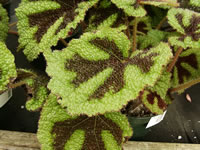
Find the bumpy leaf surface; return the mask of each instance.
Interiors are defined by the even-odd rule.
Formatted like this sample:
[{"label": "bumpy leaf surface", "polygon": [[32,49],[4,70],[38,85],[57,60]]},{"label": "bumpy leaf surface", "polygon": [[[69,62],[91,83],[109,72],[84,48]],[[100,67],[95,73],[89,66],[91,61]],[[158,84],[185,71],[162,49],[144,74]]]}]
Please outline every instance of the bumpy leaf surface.
[{"label": "bumpy leaf surface", "polygon": [[16,14],[19,20],[17,25],[20,37],[19,38],[20,48],[25,48],[24,52],[28,59],[32,61],[34,59],[39,55],[39,53],[44,51],[54,45],[55,46],[60,38],[64,39],[69,36],[70,36],[72,32],[76,29],[77,25],[83,20],[88,9],[90,8],[98,2],[98,0],[67,0],[69,1],[63,0],[31,0],[27,1],[23,1],[20,6],[20,7],[16,9]]},{"label": "bumpy leaf surface", "polygon": [[8,21],[9,19],[7,15],[7,11],[3,8],[2,4],[0,2],[0,41],[5,41],[7,36],[8,29],[9,29],[8,25]]},{"label": "bumpy leaf surface", "polygon": [[38,131],[37,136],[39,140],[42,145],[42,150],[84,150],[88,149],[97,150],[120,150],[122,144],[126,139],[132,135],[132,130],[129,125],[128,121],[126,117],[120,113],[116,112],[117,113],[107,113],[104,115],[100,115],[92,117],[88,117],[84,115],[72,117],[68,114],[66,112],[57,102],[57,97],[51,94],[48,98],[42,110],[39,123],[39,127]]},{"label": "bumpy leaf surface", "polygon": [[193,6],[195,6],[200,7],[200,1],[198,0],[190,0],[190,4]]},{"label": "bumpy leaf surface", "polygon": [[12,82],[16,77],[17,76],[16,69],[14,61],[14,57],[10,51],[9,51],[4,43],[0,42],[0,93],[5,90],[7,90],[8,86],[8,84]]},{"label": "bumpy leaf surface", "polygon": [[176,46],[180,46],[184,48],[200,48],[200,14],[190,10],[184,9],[180,9],[173,9],[169,10],[168,15],[169,24],[180,33],[180,35],[169,38],[169,40],[170,44]]},{"label": "bumpy leaf surface", "polygon": [[168,90],[171,86],[171,74],[165,71],[160,78],[153,87],[149,88],[147,88],[144,92],[141,99],[146,108],[148,108],[152,113],[157,114],[161,114],[165,111],[167,107],[171,102],[170,96],[168,94]]},{"label": "bumpy leaf surface", "polygon": [[117,7],[124,10],[124,12],[130,16],[138,17],[142,17],[146,15],[146,10],[141,6],[144,4],[148,5],[161,6],[177,6],[178,4],[177,5],[177,0],[111,0]]},{"label": "bumpy leaf surface", "polygon": [[31,71],[22,69],[18,69],[17,72],[17,77],[13,83],[15,85],[20,85],[18,86],[24,85],[27,93],[27,99],[26,106],[27,110],[31,111],[35,111],[41,108],[45,101],[48,95],[47,85],[48,79],[42,76],[39,76],[35,73]]},{"label": "bumpy leaf surface", "polygon": [[[174,68],[173,73],[173,79],[172,77],[173,87],[174,87],[192,80],[197,79],[200,75],[200,51],[197,49],[185,49],[181,54]],[[175,47],[174,50],[177,50]]]},{"label": "bumpy leaf surface", "polygon": [[136,98],[141,90],[143,90],[146,85],[153,86],[162,71],[163,66],[167,64],[172,55],[171,50],[168,45],[169,44],[161,43],[157,47],[144,51],[138,50],[130,56],[130,42],[125,35],[125,34],[115,29],[107,28],[93,33],[86,33],[77,40],[72,40],[69,44],[68,48],[60,52],[56,51],[52,55],[46,56],[48,65],[47,70],[48,73],[52,78],[48,86],[52,92],[62,97],[60,102],[63,107],[67,107],[67,110],[72,114],[86,114],[90,116],[100,113],[102,114],[108,111],[115,111],[120,109],[129,101]]}]

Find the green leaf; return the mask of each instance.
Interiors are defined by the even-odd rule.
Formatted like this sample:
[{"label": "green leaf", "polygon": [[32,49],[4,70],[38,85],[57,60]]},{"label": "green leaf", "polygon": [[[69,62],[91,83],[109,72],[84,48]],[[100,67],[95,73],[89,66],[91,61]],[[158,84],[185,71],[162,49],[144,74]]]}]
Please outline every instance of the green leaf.
[{"label": "green leaf", "polygon": [[190,0],[190,5],[198,7],[200,7],[200,1],[198,0]]},{"label": "green leaf", "polygon": [[[189,81],[196,79],[200,77],[200,53],[199,49],[185,49],[181,54],[179,57],[178,61],[177,61],[173,70],[172,83],[173,87],[180,86],[178,85],[183,84]],[[177,49],[178,48],[174,48],[175,52]]]},{"label": "green leaf", "polygon": [[15,79],[17,75],[16,71],[16,67],[14,61],[14,57],[10,51],[9,51],[4,43],[0,42],[0,93],[8,89],[8,85]]},{"label": "green leaf", "polygon": [[72,0],[66,2],[65,0],[30,0],[28,1],[23,1],[20,6],[16,10],[16,14],[18,18],[18,23],[17,25],[20,37],[19,38],[20,48],[24,48],[24,53],[30,61],[38,57],[39,54],[52,46],[55,46],[60,38],[64,39],[69,36],[70,36],[72,32],[76,29],[78,24],[83,21],[87,11],[89,9],[99,1],[97,0],[89,0],[85,1],[77,0],[72,1]]},{"label": "green leaf", "polygon": [[149,50],[143,51],[139,50],[130,56],[130,42],[127,38],[124,33],[118,31],[117,29],[106,28],[93,33],[86,33],[79,39],[71,41],[68,47],[61,52],[55,51],[53,55],[45,56],[47,59],[47,72],[52,78],[48,86],[51,91],[57,95],[61,96],[63,98],[59,102],[63,107],[67,107],[70,114],[87,114],[89,117],[98,113],[102,114],[109,111],[115,111],[119,110],[131,100],[136,98],[141,90],[148,85],[153,86],[163,69],[163,68],[168,62],[172,56],[171,50],[168,44],[162,43],[156,47]]},{"label": "green leaf", "polygon": [[186,49],[187,48],[200,48],[200,14],[190,10],[184,9],[180,9],[180,8],[178,9],[173,9],[169,10],[168,15],[168,21],[170,25],[180,33],[180,36],[174,36],[169,38],[169,41],[171,45],[176,46],[180,46]]},{"label": "green leaf", "polygon": [[7,12],[3,7],[1,3],[0,4],[0,41],[2,41],[2,42],[6,40],[7,34],[9,27],[8,28],[9,21],[8,23],[9,18],[8,17]]},{"label": "green leaf", "polygon": [[152,113],[157,114],[162,114],[166,109],[169,103],[170,104],[171,102],[170,95],[168,95],[168,90],[171,86],[171,73],[164,71],[160,78],[153,87],[148,87],[144,92],[141,99],[146,108],[148,108]]},{"label": "green leaf", "polygon": [[39,76],[35,73],[31,71],[23,69],[18,69],[17,72],[17,77],[13,83],[13,86],[15,86],[15,88],[19,86],[24,86],[27,93],[27,99],[26,106],[27,110],[31,111],[35,111],[40,109],[43,105],[49,93],[49,92],[47,89],[47,85],[48,81],[47,77],[41,76],[41,75]]},{"label": "green leaf", "polygon": [[132,135],[132,130],[129,125],[127,118],[122,114],[117,112],[113,113],[107,113],[104,115],[100,115],[92,117],[88,117],[84,115],[71,117],[57,102],[57,97],[51,94],[50,94],[42,110],[39,122],[39,126],[37,136],[42,146],[42,150],[59,150],[63,149],[68,150],[93,149],[106,150],[112,150],[110,149],[120,150],[123,142],[125,142],[127,138]]}]

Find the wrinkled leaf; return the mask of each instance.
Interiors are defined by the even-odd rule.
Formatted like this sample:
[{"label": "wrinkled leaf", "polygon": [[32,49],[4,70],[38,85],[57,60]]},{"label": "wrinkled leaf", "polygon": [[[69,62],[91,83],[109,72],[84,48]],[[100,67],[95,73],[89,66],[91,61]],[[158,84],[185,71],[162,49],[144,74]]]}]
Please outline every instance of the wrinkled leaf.
[{"label": "wrinkled leaf", "polygon": [[200,7],[200,1],[198,0],[190,0],[190,4],[193,6],[195,6]]},{"label": "wrinkled leaf", "polygon": [[168,21],[170,25],[180,33],[180,35],[178,36],[170,37],[169,40],[170,44],[174,46],[180,46],[184,48],[200,48],[200,14],[190,10],[184,9],[180,9],[173,9],[169,10],[168,15]]},{"label": "wrinkled leaf", "polygon": [[66,112],[57,102],[57,97],[51,94],[48,98],[42,110],[39,123],[39,127],[38,131],[37,136],[42,146],[42,150],[75,150],[86,149],[109,150],[120,150],[123,142],[125,142],[127,138],[132,135],[132,131],[129,125],[128,121],[126,117],[120,113],[116,112],[117,113],[107,113],[104,115],[100,115],[92,117],[88,117],[83,115],[79,116],[72,117],[68,114]]},{"label": "wrinkled leaf", "polygon": [[24,48],[24,52],[28,59],[32,61],[33,59],[37,58],[39,54],[52,46],[55,46],[60,38],[64,39],[69,36],[70,36],[72,32],[76,29],[77,25],[83,20],[88,9],[90,8],[98,2],[98,0],[88,0],[84,1],[80,0],[69,1],[59,0],[31,0],[27,1],[23,1],[20,6],[16,10],[16,14],[19,20],[17,25],[20,37],[19,38],[20,48]]},{"label": "wrinkled leaf", "polygon": [[137,51],[130,57],[130,42],[124,34],[114,29],[108,28],[95,32],[97,33],[86,33],[77,40],[72,40],[69,44],[68,48],[63,50],[63,52],[54,51],[53,55],[47,56],[47,72],[52,78],[48,86],[53,93],[62,97],[62,101],[59,101],[63,107],[67,107],[70,114],[86,114],[90,116],[94,115],[98,113],[102,114],[108,111],[114,111],[119,110],[131,100],[136,98],[141,90],[143,90],[146,85],[153,86],[163,69],[162,69],[168,62],[172,56],[171,50],[168,45],[169,44],[161,43],[157,47],[144,51]]},{"label": "wrinkled leaf", "polygon": [[4,43],[0,42],[0,93],[8,89],[8,85],[15,79],[17,75],[16,71],[16,67],[14,61],[14,57],[10,51],[9,51]]},{"label": "wrinkled leaf", "polygon": [[9,25],[8,21],[9,19],[7,15],[8,15],[6,10],[3,8],[2,4],[0,4],[0,41],[5,41],[7,36],[8,28],[9,30],[8,23]]}]

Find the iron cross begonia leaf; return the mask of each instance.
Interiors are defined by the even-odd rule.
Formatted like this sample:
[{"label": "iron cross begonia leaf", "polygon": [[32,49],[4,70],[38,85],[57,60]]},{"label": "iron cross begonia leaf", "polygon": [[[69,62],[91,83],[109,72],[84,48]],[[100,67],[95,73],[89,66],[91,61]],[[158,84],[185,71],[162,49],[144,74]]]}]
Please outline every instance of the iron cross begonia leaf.
[{"label": "iron cross begonia leaf", "polygon": [[10,51],[9,51],[4,43],[0,42],[0,93],[8,89],[8,85],[15,79],[17,75],[16,71],[16,67],[14,61],[14,57]]},{"label": "iron cross begonia leaf", "polygon": [[55,46],[60,38],[64,39],[70,35],[77,27],[80,22],[83,21],[87,11],[89,9],[99,1],[97,0],[41,0],[31,0],[27,1],[23,1],[20,6],[16,10],[16,14],[18,18],[18,23],[17,25],[20,37],[19,38],[20,48],[24,48],[24,53],[27,57],[27,59],[31,61],[36,58],[37,58],[39,54],[52,46]]},{"label": "iron cross begonia leaf", "polygon": [[105,28],[94,33],[86,33],[79,39],[71,41],[68,47],[61,52],[56,51],[50,55],[46,55],[47,61],[47,72],[52,78],[49,83],[48,86],[51,91],[62,98],[59,102],[63,107],[67,107],[67,111],[71,114],[75,115],[84,114],[91,116],[98,114],[102,114],[109,111],[115,111],[119,110],[131,100],[136,98],[141,90],[142,90],[147,86],[153,86],[156,81],[162,73],[163,68],[168,62],[172,56],[171,50],[168,44],[162,42],[156,47],[146,51],[138,50],[131,55],[130,54],[130,42],[124,33],[112,28]]},{"label": "iron cross begonia leaf", "polygon": [[57,97],[52,94],[50,94],[46,102],[43,107],[40,118],[39,122],[39,126],[37,134],[38,139],[41,144],[43,150],[79,150],[84,149],[84,150],[88,149],[97,150],[121,150],[122,143],[124,143],[132,134],[132,130],[125,115],[118,112],[112,113],[107,113],[103,115],[93,116],[95,117],[89,117],[84,115],[71,117],[57,102]]},{"label": "iron cross begonia leaf", "polygon": [[110,2],[110,0],[109,0],[100,1],[100,2],[96,9],[96,7],[94,7],[88,11],[89,20],[88,27],[86,31],[96,30],[101,28],[104,27],[112,27],[114,28],[119,27],[126,24],[125,23],[126,16],[124,12],[116,7],[115,5]]},{"label": "iron cross begonia leaf", "polygon": [[178,4],[177,5],[177,0],[111,0],[117,7],[124,10],[124,12],[130,16],[138,17],[142,17],[146,15],[146,11],[142,6],[143,4],[157,6],[177,6]]},{"label": "iron cross begonia leaf", "polygon": [[[181,84],[183,84],[187,82],[198,78],[199,76],[200,78],[200,51],[197,49],[185,49],[180,55],[178,60],[177,61],[173,70],[172,82],[172,86],[175,87]],[[175,52],[177,49],[178,48],[174,48]]]},{"label": "iron cross begonia leaf", "polygon": [[33,72],[33,71],[22,69],[17,69],[17,77],[14,81],[13,84],[16,85],[24,86],[27,94],[27,99],[26,106],[27,110],[31,111],[35,111],[40,109],[45,101],[47,97],[49,92],[48,93],[47,86],[48,80],[47,78],[40,75],[39,77],[36,73]]},{"label": "iron cross begonia leaf", "polygon": [[180,35],[171,37],[169,39],[170,44],[174,46],[180,46],[186,49],[187,48],[200,48],[200,14],[190,10],[184,9],[178,8],[180,9],[172,9],[168,11],[168,16],[167,14],[169,24],[180,33]]},{"label": "iron cross begonia leaf", "polygon": [[168,90],[171,86],[171,73],[165,71],[160,78],[153,87],[150,87],[145,90],[141,98],[142,101],[146,108],[148,108],[152,113],[157,114],[162,114],[166,109],[168,105],[169,104],[171,103],[170,96],[168,94]]},{"label": "iron cross begonia leaf", "polygon": [[8,20],[9,20],[7,12],[3,7],[1,3],[0,4],[0,41],[5,41],[7,36],[8,28],[9,30],[8,24],[9,24]]}]

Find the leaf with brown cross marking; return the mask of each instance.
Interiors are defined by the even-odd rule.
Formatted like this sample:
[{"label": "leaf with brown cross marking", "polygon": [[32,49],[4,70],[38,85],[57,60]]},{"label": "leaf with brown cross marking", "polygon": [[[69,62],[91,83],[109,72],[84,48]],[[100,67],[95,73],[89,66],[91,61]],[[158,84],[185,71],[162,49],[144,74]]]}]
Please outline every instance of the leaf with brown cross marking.
[{"label": "leaf with brown cross marking", "polygon": [[3,7],[1,3],[0,4],[0,41],[5,41],[7,36],[8,28],[9,30],[8,23],[9,25],[9,20],[7,12]]},{"label": "leaf with brown cross marking", "polygon": [[35,111],[40,109],[44,103],[47,97],[49,92],[47,89],[48,78],[44,76],[40,75],[38,75],[32,71],[23,69],[18,69],[17,72],[17,77],[14,81],[10,86],[10,88],[15,88],[19,86],[20,86],[24,87],[27,94],[27,99],[26,106],[27,110],[31,111]]},{"label": "leaf with brown cross marking", "polygon": [[95,150],[120,150],[122,145],[132,134],[132,130],[129,125],[128,121],[125,115],[117,112],[113,113],[107,113],[103,115],[100,115],[92,117],[88,117],[84,115],[71,117],[57,102],[57,97],[51,94],[48,98],[42,110],[39,122],[39,126],[37,136],[42,146],[42,150],[80,150],[80,149],[84,150],[88,149]]},{"label": "leaf with brown cross marking", "polygon": [[[173,70],[172,82],[173,87],[175,87],[181,84],[183,84],[187,82],[198,78],[199,76],[200,78],[200,53],[199,49],[185,49],[181,54],[179,57],[178,61],[177,61]],[[174,48],[174,51],[178,50],[176,49],[178,48]]]},{"label": "leaf with brown cross marking", "polygon": [[149,109],[152,113],[157,114],[162,114],[166,109],[169,103],[170,105],[171,101],[171,97],[168,92],[168,90],[171,86],[171,73],[164,71],[160,78],[153,87],[150,87],[146,89],[141,97],[141,100],[147,109]]},{"label": "leaf with brown cross marking", "polygon": [[33,59],[37,58],[39,54],[52,46],[55,46],[60,38],[64,39],[70,35],[77,27],[80,22],[83,21],[87,11],[89,9],[96,4],[99,0],[31,0],[27,1],[23,1],[20,5],[16,10],[16,14],[18,18],[18,23],[17,25],[20,37],[19,38],[20,48],[24,48],[24,52],[28,59],[32,61]]},{"label": "leaf with brown cross marking", "polygon": [[109,111],[115,111],[119,110],[131,100],[136,98],[141,90],[142,90],[147,86],[153,86],[156,81],[162,73],[163,68],[168,62],[172,56],[170,47],[165,43],[161,43],[156,47],[146,51],[138,50],[131,54],[130,53],[130,42],[124,33],[117,31],[119,29],[105,28],[94,33],[86,33],[79,39],[71,41],[68,47],[61,52],[56,51],[51,55],[46,55],[47,61],[47,72],[52,78],[49,83],[48,86],[51,91],[62,98],[59,102],[63,107],[67,107],[67,111],[71,114],[75,115],[84,114],[91,116],[98,114],[102,114]]},{"label": "leaf with brown cross marking", "polygon": [[4,43],[0,42],[0,94],[4,91],[8,89],[8,85],[13,82],[13,81],[16,77],[17,75],[16,71],[16,67],[14,61],[15,60],[14,57],[10,51],[9,51]]},{"label": "leaf with brown cross marking", "polygon": [[[88,19],[89,17],[87,24],[88,27],[87,27],[86,31],[96,30],[101,28],[104,27],[114,27],[112,28],[120,27],[126,23],[126,16],[124,12],[116,7],[114,4],[112,4],[110,0],[103,0],[98,3],[97,7],[94,7],[88,11]],[[123,26],[123,28],[126,28],[126,26]]]},{"label": "leaf with brown cross marking", "polygon": [[169,41],[171,45],[176,46],[180,46],[186,49],[187,48],[200,48],[200,14],[190,10],[184,9],[180,9],[173,9],[169,10],[168,15],[168,21],[170,25],[180,33],[180,35],[178,36],[173,36],[169,38]]}]

